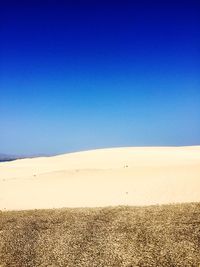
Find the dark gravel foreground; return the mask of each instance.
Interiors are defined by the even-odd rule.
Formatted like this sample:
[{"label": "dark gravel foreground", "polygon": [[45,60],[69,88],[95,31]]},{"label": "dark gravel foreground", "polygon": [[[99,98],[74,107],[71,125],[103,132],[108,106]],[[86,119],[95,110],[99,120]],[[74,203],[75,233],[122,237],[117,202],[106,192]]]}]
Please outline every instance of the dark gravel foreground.
[{"label": "dark gravel foreground", "polygon": [[66,266],[73,267],[83,266],[88,267],[118,267],[122,266],[131,267],[152,267],[150,266],[161,267],[200,267],[200,203],[193,203],[191,204],[167,205],[160,206],[138,207],[119,207],[99,208],[67,209],[23,211],[0,212],[0,267],[6,267],[10,266],[15,267],[35,267],[39,266],[58,267]]}]

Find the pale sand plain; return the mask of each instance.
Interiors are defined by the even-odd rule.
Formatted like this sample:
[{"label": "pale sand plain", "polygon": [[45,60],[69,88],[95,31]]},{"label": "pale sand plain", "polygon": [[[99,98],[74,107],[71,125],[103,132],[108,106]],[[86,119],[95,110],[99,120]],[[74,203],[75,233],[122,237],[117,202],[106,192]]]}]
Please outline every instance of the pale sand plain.
[{"label": "pale sand plain", "polygon": [[82,152],[71,153],[52,157],[42,157],[30,159],[24,159],[0,163],[0,210],[14,210],[69,207],[97,207],[123,205],[145,205],[175,203],[200,202],[200,146],[193,146],[189,147],[128,147],[120,148],[100,149]]}]

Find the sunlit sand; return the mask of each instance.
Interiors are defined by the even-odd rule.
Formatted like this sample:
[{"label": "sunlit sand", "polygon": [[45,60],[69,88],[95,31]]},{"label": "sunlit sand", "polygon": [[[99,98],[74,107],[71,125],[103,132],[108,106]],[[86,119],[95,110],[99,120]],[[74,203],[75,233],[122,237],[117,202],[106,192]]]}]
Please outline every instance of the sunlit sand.
[{"label": "sunlit sand", "polygon": [[23,159],[10,162],[0,163],[0,209],[3,210],[51,208],[70,207],[91,207],[121,205],[146,205],[172,203],[195,202],[200,201],[200,146],[194,146],[192,147],[152,147],[134,148],[136,147],[103,149],[93,150],[84,152],[72,153],[51,157],[44,157],[29,159]]}]

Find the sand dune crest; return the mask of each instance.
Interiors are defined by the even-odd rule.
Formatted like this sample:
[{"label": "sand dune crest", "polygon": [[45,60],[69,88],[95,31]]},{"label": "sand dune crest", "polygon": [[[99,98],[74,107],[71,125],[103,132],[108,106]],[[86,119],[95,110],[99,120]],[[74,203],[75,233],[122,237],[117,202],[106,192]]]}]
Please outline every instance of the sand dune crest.
[{"label": "sand dune crest", "polygon": [[119,148],[103,149],[66,154],[52,157],[42,158],[25,159],[8,162],[0,163],[0,209],[24,209],[47,208],[70,207],[88,207],[118,205],[143,205],[167,203],[188,202],[200,201],[200,146],[192,147],[169,147]]}]

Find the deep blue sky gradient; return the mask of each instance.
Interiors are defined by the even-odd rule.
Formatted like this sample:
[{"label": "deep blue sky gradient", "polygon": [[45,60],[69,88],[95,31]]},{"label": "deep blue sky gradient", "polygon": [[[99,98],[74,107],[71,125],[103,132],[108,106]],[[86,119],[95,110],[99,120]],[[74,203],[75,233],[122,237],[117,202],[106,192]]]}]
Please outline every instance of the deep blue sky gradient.
[{"label": "deep blue sky gradient", "polygon": [[192,145],[200,144],[200,2],[196,1],[65,1],[19,1],[0,2],[0,152],[15,154],[51,154],[95,148],[118,146],[147,146]]}]

